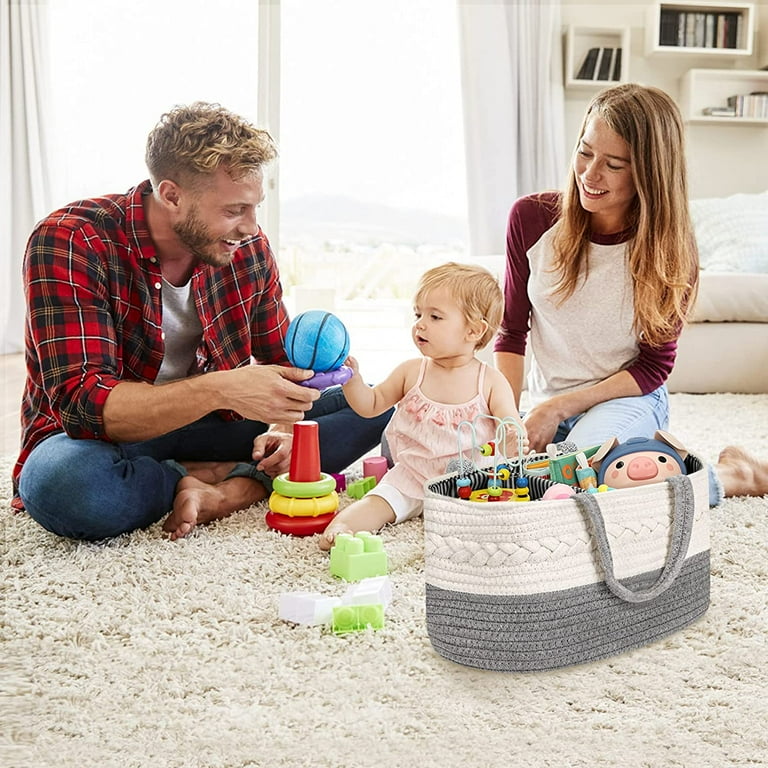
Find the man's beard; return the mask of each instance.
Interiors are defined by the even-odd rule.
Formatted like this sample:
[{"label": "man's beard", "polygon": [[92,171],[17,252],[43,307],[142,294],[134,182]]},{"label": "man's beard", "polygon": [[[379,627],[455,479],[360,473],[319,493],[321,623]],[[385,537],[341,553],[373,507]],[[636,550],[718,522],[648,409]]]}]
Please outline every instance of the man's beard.
[{"label": "man's beard", "polygon": [[219,240],[212,237],[209,229],[199,218],[197,208],[193,207],[189,212],[186,218],[181,222],[173,225],[173,230],[187,249],[200,261],[214,267],[227,266],[232,260],[232,255],[228,253],[221,253],[217,247]]}]

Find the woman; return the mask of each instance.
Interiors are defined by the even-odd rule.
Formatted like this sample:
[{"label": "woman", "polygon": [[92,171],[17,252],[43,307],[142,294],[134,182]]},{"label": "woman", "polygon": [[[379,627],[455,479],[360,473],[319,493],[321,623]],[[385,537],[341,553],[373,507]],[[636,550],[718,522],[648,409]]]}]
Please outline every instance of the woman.
[{"label": "woman", "polygon": [[[529,331],[533,354],[527,385],[532,405],[524,419],[532,449],[543,450],[548,443],[567,440],[583,448],[616,436],[620,441],[668,428],[669,408],[666,381],[675,361],[677,339],[695,299],[698,280],[698,260],[689,213],[683,123],[677,106],[663,90],[626,83],[600,92],[590,102],[581,127],[565,190],[523,197],[512,206],[508,224],[504,319],[494,347],[497,368],[508,378],[518,401],[523,387],[525,347]],[[741,450],[728,447],[711,473],[711,503],[718,504],[724,495],[768,494],[768,467]]]}]

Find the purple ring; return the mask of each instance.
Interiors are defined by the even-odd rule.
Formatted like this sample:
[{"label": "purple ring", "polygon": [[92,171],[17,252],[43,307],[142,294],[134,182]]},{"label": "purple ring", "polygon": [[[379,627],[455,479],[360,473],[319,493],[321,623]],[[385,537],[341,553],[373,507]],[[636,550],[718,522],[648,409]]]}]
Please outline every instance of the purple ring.
[{"label": "purple ring", "polygon": [[343,384],[351,378],[354,372],[350,367],[342,365],[338,368],[330,371],[316,373],[310,379],[300,382],[301,385],[322,390],[330,386]]}]

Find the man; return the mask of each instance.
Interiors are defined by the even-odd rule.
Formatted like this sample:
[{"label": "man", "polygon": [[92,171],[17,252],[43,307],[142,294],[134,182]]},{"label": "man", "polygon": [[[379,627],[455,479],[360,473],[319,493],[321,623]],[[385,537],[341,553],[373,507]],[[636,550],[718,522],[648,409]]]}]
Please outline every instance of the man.
[{"label": "man", "polygon": [[172,540],[187,535],[195,525],[222,518],[267,496],[272,477],[289,469],[293,422],[307,417],[318,421],[324,470],[339,471],[377,444],[390,412],[376,419],[362,419],[349,409],[339,387],[321,393],[299,384],[313,372],[289,367],[282,344],[288,324],[277,265],[255,213],[263,198],[263,167],[278,155],[270,135],[217,105],[197,103],[168,111],[149,135],[145,154],[150,178],[125,194],[80,201],[50,215],[35,227],[28,244],[23,267],[27,306],[26,341],[27,378],[22,405],[22,448],[14,473],[15,503],[52,533],[95,541],[163,521]]}]

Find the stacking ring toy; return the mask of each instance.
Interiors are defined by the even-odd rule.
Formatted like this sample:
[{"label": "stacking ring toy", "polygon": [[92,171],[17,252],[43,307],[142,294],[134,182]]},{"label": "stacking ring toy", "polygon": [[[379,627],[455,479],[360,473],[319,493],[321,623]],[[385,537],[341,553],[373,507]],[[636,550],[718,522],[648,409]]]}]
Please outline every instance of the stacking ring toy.
[{"label": "stacking ring toy", "polygon": [[314,534],[323,532],[334,517],[336,513],[331,513],[314,517],[290,517],[269,511],[266,513],[265,520],[267,526],[282,533],[297,536],[310,536]]},{"label": "stacking ring toy", "polygon": [[285,496],[273,491],[269,499],[269,507],[272,512],[290,517],[315,517],[335,512],[338,508],[338,494],[334,491],[319,497],[305,498],[298,498]]},{"label": "stacking ring toy", "polygon": [[326,473],[320,473],[320,479],[312,481],[297,481],[291,480],[288,473],[284,473],[275,477],[272,482],[274,491],[284,496],[289,496],[299,498],[311,498],[324,496],[336,490],[336,479]]}]

